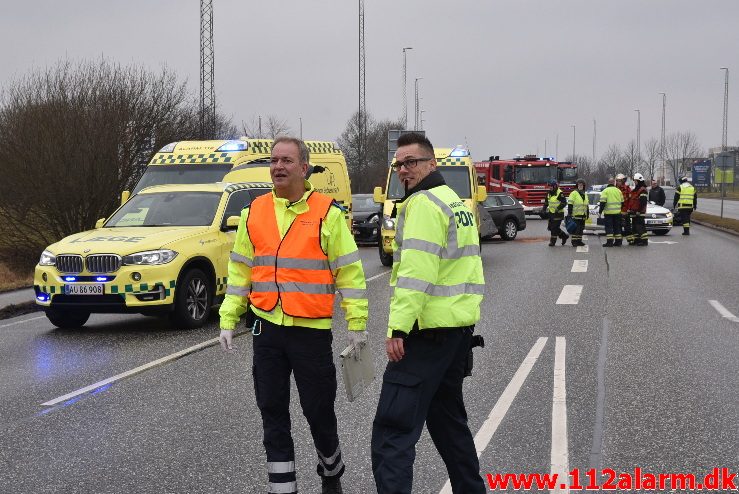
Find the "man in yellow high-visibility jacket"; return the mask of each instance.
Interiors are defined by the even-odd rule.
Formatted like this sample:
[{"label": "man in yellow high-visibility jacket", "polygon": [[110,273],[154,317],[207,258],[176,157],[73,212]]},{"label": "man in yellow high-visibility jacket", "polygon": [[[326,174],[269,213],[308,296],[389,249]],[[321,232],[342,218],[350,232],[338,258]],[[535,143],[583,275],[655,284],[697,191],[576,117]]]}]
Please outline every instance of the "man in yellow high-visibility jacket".
[{"label": "man in yellow high-visibility jacket", "polygon": [[405,197],[397,204],[397,223],[391,279],[394,291],[391,301],[386,344],[388,359],[372,433],[372,467],[378,493],[411,494],[415,446],[425,424],[447,468],[453,492],[460,494],[483,494],[486,489],[479,472],[479,464],[463,401],[462,388],[475,323],[480,319],[480,304],[485,289],[477,228],[473,215],[436,169],[433,146],[425,136],[415,133],[401,135],[397,142],[396,160],[393,166],[406,189]]},{"label": "man in yellow high-visibility jacket", "polygon": [[349,344],[356,346],[366,342],[366,322],[368,311],[365,278],[357,247],[344,219],[344,212],[334,200],[314,191],[312,185],[304,179],[309,160],[309,152],[303,140],[284,137],[275,140],[271,152],[270,174],[274,184],[273,192],[256,198],[242,213],[229,265],[227,294],[220,309],[221,343],[225,350],[233,349],[233,331],[240,317],[249,309],[253,320],[253,378],[257,404],[262,416],[270,493],[296,493],[297,489],[293,441],[290,432],[290,373],[294,374],[302,408],[309,425],[318,455],[317,471],[322,480],[322,494],[343,493],[340,478],[344,471],[334,407],[337,385],[332,353],[332,315],[335,290],[339,292],[348,323]]},{"label": "man in yellow high-visibility jacket", "polygon": [[676,220],[676,224],[682,224],[684,230],[682,235],[690,235],[690,220],[692,213],[697,207],[697,195],[695,187],[690,183],[690,179],[686,176],[680,177],[680,185],[676,188],[672,206],[677,209],[678,220]]}]

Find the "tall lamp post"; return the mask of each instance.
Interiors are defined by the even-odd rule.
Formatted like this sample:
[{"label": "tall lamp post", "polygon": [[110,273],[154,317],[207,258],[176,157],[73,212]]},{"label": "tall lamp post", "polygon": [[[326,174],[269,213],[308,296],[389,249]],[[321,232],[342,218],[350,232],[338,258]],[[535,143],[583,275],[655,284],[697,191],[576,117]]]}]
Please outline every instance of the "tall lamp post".
[{"label": "tall lamp post", "polygon": [[402,98],[403,104],[403,128],[405,129],[407,126],[407,56],[406,52],[414,48],[410,47],[402,47],[403,57],[403,68],[402,72],[403,84]]},{"label": "tall lamp post", "polygon": [[638,113],[637,114],[637,123],[636,144],[636,148],[637,154],[636,158],[637,162],[637,167],[640,166],[641,162],[640,147],[640,110],[638,109],[633,110]]},{"label": "tall lamp post", "polygon": [[424,79],[420,77],[415,79],[414,88],[415,108],[414,130],[418,130],[419,126],[420,112],[419,98],[418,85],[418,81]]},{"label": "tall lamp post", "polygon": [[572,157],[572,161],[575,162],[575,158],[576,154],[575,155],[576,146],[575,148],[576,138],[576,127],[575,125],[571,125],[571,126],[573,130],[573,144]]},{"label": "tall lamp post", "polygon": [[[722,147],[722,156],[726,152],[727,143],[728,108],[728,94],[729,70],[726,66],[719,69],[725,71],[724,99],[723,112],[722,141],[721,149]],[[725,189],[724,185],[726,180],[727,173],[727,169],[724,162],[722,161],[723,169],[722,167],[721,196],[721,208],[720,217],[723,218],[723,202],[725,194]],[[725,158],[721,157],[724,161]]]},{"label": "tall lamp post", "polygon": [[666,92],[659,92],[662,96],[662,121],[661,132],[660,151],[660,155],[662,163],[662,171],[663,179],[665,174],[666,164],[665,141],[665,124],[666,102]]}]

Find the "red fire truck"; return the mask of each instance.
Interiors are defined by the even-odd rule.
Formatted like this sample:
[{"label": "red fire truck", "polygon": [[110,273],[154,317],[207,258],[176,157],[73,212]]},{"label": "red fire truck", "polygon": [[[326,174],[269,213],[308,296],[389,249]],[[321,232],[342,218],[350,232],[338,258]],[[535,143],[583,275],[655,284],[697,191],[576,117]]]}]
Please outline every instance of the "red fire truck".
[{"label": "red fire truck", "polygon": [[563,192],[567,195],[574,189],[577,176],[577,165],[570,162],[558,162],[548,158],[540,158],[534,155],[526,155],[507,160],[500,160],[498,156],[491,156],[488,161],[475,162],[479,185],[484,185],[488,192],[507,192],[519,200],[523,205],[526,214],[538,214],[544,216],[544,208],[545,198],[549,187],[548,183],[554,178],[558,181]]}]

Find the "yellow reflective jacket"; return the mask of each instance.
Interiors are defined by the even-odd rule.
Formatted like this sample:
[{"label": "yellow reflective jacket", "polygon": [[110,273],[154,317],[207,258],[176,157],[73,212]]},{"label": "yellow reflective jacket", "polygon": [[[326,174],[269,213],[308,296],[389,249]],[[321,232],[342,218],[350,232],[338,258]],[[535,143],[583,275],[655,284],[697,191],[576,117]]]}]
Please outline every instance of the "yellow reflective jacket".
[{"label": "yellow reflective jacket", "polygon": [[[368,313],[368,306],[365,277],[357,246],[344,218],[344,211],[337,207],[331,207],[321,227],[321,245],[328,258],[334,278],[337,291],[342,297],[341,306],[344,311],[349,330],[365,330]],[[248,309],[248,296],[251,285],[251,268],[254,256],[254,248],[249,238],[246,223],[249,208],[245,208],[242,213],[228,267],[228,286],[224,301],[220,308],[220,328],[225,329],[235,329],[239,319]],[[313,187],[310,183],[305,181],[306,192],[298,202],[290,204],[288,200],[274,197],[275,213],[280,234],[283,239],[293,221],[302,213],[306,212],[308,207],[306,200]],[[270,313],[253,307],[250,309],[258,316],[273,323],[286,326],[299,326],[322,329],[331,329],[332,318],[311,319],[287,316],[279,304]]]},{"label": "yellow reflective jacket", "polygon": [[472,214],[453,190],[444,184],[430,189],[416,192],[398,206],[398,223],[394,244],[394,257],[390,285],[395,287],[391,301],[387,336],[391,337],[393,331],[410,332],[417,320],[419,329],[468,326],[476,323],[480,317],[480,306],[485,288],[477,227]]}]

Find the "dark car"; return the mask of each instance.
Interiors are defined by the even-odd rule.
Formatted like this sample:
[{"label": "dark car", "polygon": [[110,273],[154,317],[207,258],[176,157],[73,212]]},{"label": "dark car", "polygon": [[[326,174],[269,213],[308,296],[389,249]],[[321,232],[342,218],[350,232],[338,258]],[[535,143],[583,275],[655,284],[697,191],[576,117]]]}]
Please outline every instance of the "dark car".
[{"label": "dark car", "polygon": [[489,213],[497,229],[491,236],[498,234],[505,240],[514,240],[518,232],[526,228],[526,220],[523,205],[518,202],[515,198],[508,194],[503,192],[497,192],[495,193],[488,193],[486,200],[482,204],[483,208]]},{"label": "dark car", "polygon": [[355,240],[358,244],[376,244],[379,240],[380,233],[381,205],[374,202],[373,194],[352,194],[352,214],[353,218],[352,225],[352,230]]}]

